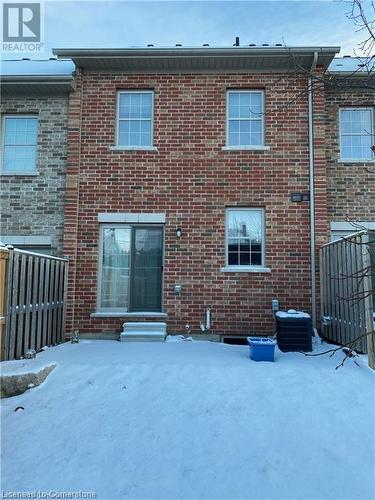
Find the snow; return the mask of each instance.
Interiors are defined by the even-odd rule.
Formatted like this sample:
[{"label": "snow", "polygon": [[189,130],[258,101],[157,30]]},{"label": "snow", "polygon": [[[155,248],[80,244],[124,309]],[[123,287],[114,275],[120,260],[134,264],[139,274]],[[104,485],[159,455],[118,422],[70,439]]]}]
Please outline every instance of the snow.
[{"label": "snow", "polygon": [[310,315],[307,313],[301,311],[297,311],[293,309],[289,309],[288,311],[280,311],[276,312],[276,316],[280,318],[310,318]]},{"label": "snow", "polygon": [[328,68],[328,72],[333,73],[338,73],[342,72],[349,73],[359,73],[368,72],[369,68],[373,66],[373,61],[369,58],[345,57],[337,57],[333,59]]},{"label": "snow", "polygon": [[[159,343],[122,343],[115,341],[82,341],[78,344],[65,344],[47,350],[36,357],[44,363],[57,363],[56,367],[43,384],[19,396],[2,400],[2,487],[3,491],[95,491],[99,499],[315,499],[373,499],[375,495],[374,467],[375,377],[363,357],[359,358],[360,368],[349,359],[342,369],[334,370],[342,357],[307,357],[302,354],[277,352],[275,363],[252,362],[248,356],[248,347],[206,342],[184,341]],[[15,412],[15,407],[25,408]]]},{"label": "snow", "polygon": [[13,361],[5,361],[0,363],[0,372],[1,376],[7,376],[20,375],[30,373],[38,374],[42,370],[47,367],[56,364],[45,360],[45,358],[39,355],[35,358],[29,359],[25,359]]},{"label": "snow", "polygon": [[247,339],[250,345],[276,345],[276,340],[266,337],[248,337]]},{"label": "snow", "polygon": [[6,76],[71,76],[76,67],[73,62],[69,60],[61,60],[51,59],[49,60],[2,60],[0,66],[0,74]]}]

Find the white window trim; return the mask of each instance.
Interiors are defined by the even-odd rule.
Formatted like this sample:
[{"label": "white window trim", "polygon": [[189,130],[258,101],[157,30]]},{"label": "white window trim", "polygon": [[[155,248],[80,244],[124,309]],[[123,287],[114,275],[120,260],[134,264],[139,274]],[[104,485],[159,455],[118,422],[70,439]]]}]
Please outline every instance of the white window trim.
[{"label": "white window trim", "polygon": [[[119,151],[157,151],[157,149],[154,145],[154,91],[146,89],[144,90],[138,89],[136,90],[121,90],[117,91],[116,118],[116,142],[115,146],[110,146],[110,150]],[[121,94],[147,94],[145,93],[151,94],[152,98],[151,109],[151,145],[145,146],[134,145],[136,146],[129,145],[129,146],[119,144],[119,130],[120,116],[119,118],[120,98]]]},{"label": "white window trim", "polygon": [[[332,221],[330,224],[330,241],[334,241],[342,239],[354,234],[363,229],[375,230],[375,221],[355,221],[355,226],[349,222],[345,221]],[[361,226],[357,228],[356,225]]]},{"label": "white window trim", "polygon": [[[265,145],[265,94],[264,90],[258,89],[231,89],[226,91],[226,145],[222,149],[227,151],[244,150],[253,150],[257,151],[266,150],[270,149],[270,147]],[[229,95],[232,93],[254,93],[261,94],[262,98],[262,110],[261,114],[262,130],[262,145],[229,145]]]},{"label": "white window trim", "polygon": [[354,223],[355,225],[351,224],[350,222],[346,221],[332,221],[330,224],[331,231],[350,231],[354,233],[363,229],[361,228],[356,228],[355,224],[356,225],[361,226],[363,226],[364,229],[368,229],[375,230],[375,221],[355,221]]},{"label": "white window trim", "polygon": [[[34,113],[26,114],[9,113],[2,116],[2,127],[1,146],[0,169],[0,175],[5,176],[34,176],[39,175],[37,164],[38,139],[39,131],[39,118],[37,114]],[[5,138],[5,122],[6,118],[37,118],[37,139],[35,147],[36,149],[36,158],[34,168],[34,170],[16,171],[8,170],[4,170],[3,162],[4,160]]]},{"label": "white window trim", "polygon": [[133,213],[111,212],[98,212],[98,222],[101,223],[140,224],[164,224],[166,219],[165,213]]},{"label": "white window trim", "polygon": [[253,151],[268,151],[271,149],[270,146],[223,146],[222,149],[224,151],[248,151],[246,150]]},{"label": "white window trim", "polygon": [[[375,161],[375,156],[373,152],[372,158],[368,159],[360,158],[355,158],[351,159],[342,157],[342,135],[341,130],[342,126],[341,111],[350,110],[357,110],[355,111],[363,110],[367,110],[371,111],[371,125],[372,131],[370,131],[371,134],[375,134],[375,107],[367,106],[340,106],[339,109],[339,163],[371,163]],[[349,135],[365,135],[359,133],[357,134],[346,134]]]},{"label": "white window trim", "polygon": [[[265,266],[265,248],[266,244],[265,231],[265,212],[264,208],[260,207],[252,207],[245,206],[241,207],[227,207],[225,217],[225,266],[220,270],[223,272],[271,272],[271,269]],[[228,241],[229,237],[228,230],[228,217],[229,211],[242,211],[244,210],[261,212],[262,216],[262,261],[261,265],[228,265]]]},{"label": "white window trim", "polygon": [[222,268],[221,267],[221,272],[230,272],[234,273],[238,272],[247,273],[271,273],[271,269],[267,267],[257,266],[226,266]]},{"label": "white window trim", "polygon": [[[103,269],[103,259],[104,239],[103,235],[104,233],[104,229],[108,227],[113,227],[113,224],[104,223],[99,225],[99,254],[98,271],[97,292],[97,296],[96,313],[127,313],[129,308],[125,307],[117,308],[106,308],[101,306],[102,275]],[[131,228],[131,224],[118,224],[118,228]],[[130,274],[129,276],[129,289],[130,287]],[[130,258],[129,260],[129,270],[130,268]]]}]

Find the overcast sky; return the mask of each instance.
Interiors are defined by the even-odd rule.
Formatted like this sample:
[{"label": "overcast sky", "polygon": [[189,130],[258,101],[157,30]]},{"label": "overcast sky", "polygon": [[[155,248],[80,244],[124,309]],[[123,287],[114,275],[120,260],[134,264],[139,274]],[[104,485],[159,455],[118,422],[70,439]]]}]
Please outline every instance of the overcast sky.
[{"label": "overcast sky", "polygon": [[[45,53],[30,55],[35,58],[51,57],[52,48],[113,47],[144,46],[149,43],[159,46],[173,46],[177,43],[187,46],[201,46],[204,42],[216,46],[229,46],[233,44],[235,36],[239,36],[241,45],[269,43],[285,43],[289,45],[337,45],[342,47],[342,54],[353,54],[363,36],[356,29],[346,15],[350,9],[351,2],[343,0],[301,1],[208,1],[165,1],[161,2],[129,1],[55,1],[45,1]],[[13,58],[20,54],[7,54],[6,58]]]}]

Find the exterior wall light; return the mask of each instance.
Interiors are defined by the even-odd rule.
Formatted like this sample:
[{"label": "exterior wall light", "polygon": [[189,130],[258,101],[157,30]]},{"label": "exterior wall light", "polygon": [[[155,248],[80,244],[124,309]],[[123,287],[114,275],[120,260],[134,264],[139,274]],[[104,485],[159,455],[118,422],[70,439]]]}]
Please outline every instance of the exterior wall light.
[{"label": "exterior wall light", "polygon": [[294,202],[301,202],[302,200],[302,194],[298,192],[295,192],[291,193],[291,201]]},{"label": "exterior wall light", "polygon": [[177,238],[181,238],[182,234],[182,229],[179,227],[177,227],[176,232],[176,236]]}]

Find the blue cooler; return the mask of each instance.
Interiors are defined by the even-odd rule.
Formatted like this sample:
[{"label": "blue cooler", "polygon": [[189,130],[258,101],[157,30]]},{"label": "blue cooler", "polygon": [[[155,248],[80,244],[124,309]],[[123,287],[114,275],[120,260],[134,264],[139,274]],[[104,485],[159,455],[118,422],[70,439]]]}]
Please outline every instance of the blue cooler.
[{"label": "blue cooler", "polygon": [[277,341],[267,337],[249,337],[247,338],[249,345],[249,356],[252,360],[257,361],[274,361],[274,357],[276,342]]}]

